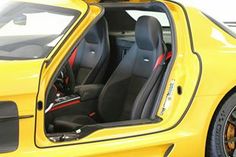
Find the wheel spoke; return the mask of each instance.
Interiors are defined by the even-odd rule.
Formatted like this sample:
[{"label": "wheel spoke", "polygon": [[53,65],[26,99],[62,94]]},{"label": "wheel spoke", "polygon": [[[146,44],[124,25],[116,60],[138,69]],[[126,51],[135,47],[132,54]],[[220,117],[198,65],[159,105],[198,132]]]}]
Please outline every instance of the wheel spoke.
[{"label": "wheel spoke", "polygon": [[235,126],[236,126],[236,122],[232,120],[228,120],[229,123]]},{"label": "wheel spoke", "polygon": [[225,140],[225,144],[226,143],[236,142],[236,137],[230,139],[229,140]]},{"label": "wheel spoke", "polygon": [[233,111],[232,114],[232,116],[235,120],[236,118],[236,111]]}]

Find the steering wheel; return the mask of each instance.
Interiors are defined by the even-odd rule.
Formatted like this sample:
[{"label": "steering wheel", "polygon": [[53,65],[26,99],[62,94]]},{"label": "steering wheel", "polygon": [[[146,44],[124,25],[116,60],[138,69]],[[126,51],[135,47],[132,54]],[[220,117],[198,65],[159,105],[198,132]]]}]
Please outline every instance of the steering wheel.
[{"label": "steering wheel", "polygon": [[75,83],[75,79],[73,71],[69,63],[70,62],[67,62],[60,72],[54,84],[55,84],[55,85],[61,93],[62,93],[66,95],[72,94],[74,91]]}]

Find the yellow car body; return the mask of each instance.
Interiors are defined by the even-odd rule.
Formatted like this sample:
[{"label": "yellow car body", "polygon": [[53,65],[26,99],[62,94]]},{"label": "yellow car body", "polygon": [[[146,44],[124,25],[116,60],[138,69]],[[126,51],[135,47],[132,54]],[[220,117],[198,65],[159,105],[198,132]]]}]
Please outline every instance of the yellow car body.
[{"label": "yellow car body", "polygon": [[[45,136],[44,129],[44,114],[43,110],[37,110],[38,102],[44,103],[46,89],[54,73],[63,59],[67,56],[74,44],[94,20],[104,12],[103,8],[98,4],[88,4],[79,0],[50,0],[46,1],[20,0],[21,1],[57,6],[79,10],[82,13],[63,38],[50,54],[47,58],[32,60],[20,60],[14,61],[0,60],[0,67],[1,76],[0,101],[11,101],[17,104],[19,119],[19,142],[16,150],[0,154],[1,157],[51,157],[108,156],[138,156],[143,157],[147,156],[190,157],[201,157],[205,156],[207,136],[210,124],[215,111],[227,94],[235,90],[236,80],[235,65],[236,55],[236,39],[224,31],[203,15],[202,11],[189,7],[185,7],[175,2],[169,1],[158,1],[166,6],[173,18],[176,36],[175,60],[170,74],[167,81],[167,84],[161,104],[157,115],[163,119],[161,122],[149,124],[110,128],[99,130],[81,139],[74,141],[58,143],[53,143]],[[170,85],[174,81],[175,84],[173,100],[170,106],[164,106]],[[181,88],[183,93],[178,93]]]}]

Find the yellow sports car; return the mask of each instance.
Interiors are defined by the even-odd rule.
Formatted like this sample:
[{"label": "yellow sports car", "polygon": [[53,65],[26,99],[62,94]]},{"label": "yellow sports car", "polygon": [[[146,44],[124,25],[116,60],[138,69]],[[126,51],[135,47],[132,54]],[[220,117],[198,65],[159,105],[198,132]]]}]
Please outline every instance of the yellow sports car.
[{"label": "yellow sports car", "polygon": [[80,0],[1,0],[0,5],[0,151],[0,157],[102,157],[106,156],[137,157],[236,157],[236,150],[236,58],[236,35],[223,25],[211,17],[196,9],[182,5],[173,1],[163,1],[134,0],[119,2],[90,3]]}]

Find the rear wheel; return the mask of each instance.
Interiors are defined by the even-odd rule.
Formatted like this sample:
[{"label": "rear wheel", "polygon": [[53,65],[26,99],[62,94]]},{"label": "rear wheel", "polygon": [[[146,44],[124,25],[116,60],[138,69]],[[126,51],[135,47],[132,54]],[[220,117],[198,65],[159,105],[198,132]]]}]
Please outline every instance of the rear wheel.
[{"label": "rear wheel", "polygon": [[209,131],[207,145],[207,156],[210,157],[236,157],[236,94],[233,94],[230,98],[223,103],[220,109],[216,112],[214,117],[211,123],[211,127]]}]

